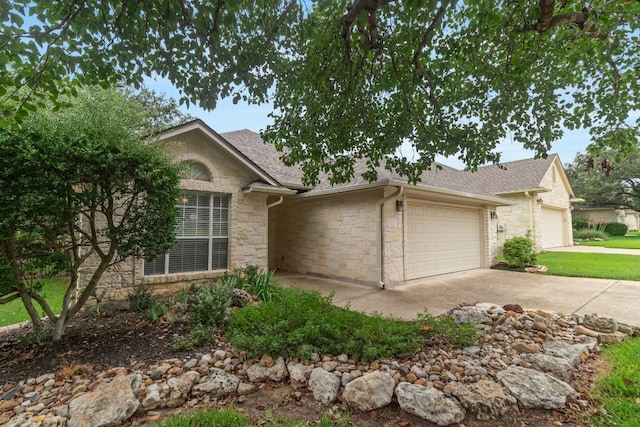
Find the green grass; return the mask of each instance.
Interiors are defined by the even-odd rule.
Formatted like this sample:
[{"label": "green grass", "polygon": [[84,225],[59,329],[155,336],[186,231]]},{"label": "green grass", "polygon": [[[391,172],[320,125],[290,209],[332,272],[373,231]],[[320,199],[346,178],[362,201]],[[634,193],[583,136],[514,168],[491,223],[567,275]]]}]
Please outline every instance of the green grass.
[{"label": "green grass", "polygon": [[552,275],[576,277],[603,278],[622,280],[633,280],[640,281],[640,256],[629,255],[587,253],[553,252],[543,252],[538,255],[538,264],[545,265],[548,269],[545,274]]},{"label": "green grass", "polygon": [[[43,279],[44,287],[42,292],[54,312],[59,313],[62,305],[62,301],[67,287],[67,283],[66,279]],[[0,306],[0,327],[14,324],[29,320],[29,316],[24,307],[21,300],[18,299],[6,304]],[[39,305],[33,302],[37,309],[40,309]],[[40,314],[44,317],[44,312]]]},{"label": "green grass", "polygon": [[165,420],[151,424],[151,427],[178,427],[211,426],[233,427],[256,426],[289,427],[301,427],[305,426],[324,427],[343,427],[350,424],[348,415],[343,415],[339,420],[334,420],[328,416],[324,416],[319,420],[313,423],[290,419],[279,419],[267,412],[259,423],[252,423],[246,415],[239,412],[235,409],[229,409],[213,410],[209,409],[189,414],[175,415]]},{"label": "green grass", "polygon": [[611,237],[607,240],[601,241],[591,241],[579,242],[579,246],[600,246],[610,248],[636,249],[640,249],[640,234],[637,233],[631,234],[628,233],[626,236],[615,236]]},{"label": "green grass", "polygon": [[611,363],[611,372],[606,376],[598,379],[592,393],[595,400],[605,408],[607,414],[591,419],[592,426],[640,426],[640,338],[633,338],[620,343],[605,347],[602,354]]}]

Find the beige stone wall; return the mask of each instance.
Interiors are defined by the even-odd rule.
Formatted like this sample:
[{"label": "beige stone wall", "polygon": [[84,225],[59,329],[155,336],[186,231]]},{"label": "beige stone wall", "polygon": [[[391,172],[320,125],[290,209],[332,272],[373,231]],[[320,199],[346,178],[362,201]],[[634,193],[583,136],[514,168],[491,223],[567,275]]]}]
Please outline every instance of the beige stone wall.
[{"label": "beige stone wall", "polygon": [[[176,163],[189,160],[197,161],[205,165],[211,173],[211,181],[181,180],[180,187],[186,190],[226,194],[230,194],[229,243],[229,269],[238,268],[251,264],[266,268],[268,264],[267,256],[268,246],[267,237],[268,217],[266,205],[267,195],[263,193],[243,193],[242,188],[256,180],[257,176],[221,150],[207,138],[196,131],[182,136],[180,142],[166,142],[164,148],[175,159]],[[124,299],[136,285],[143,283],[150,286],[153,291],[159,293],[175,291],[193,282],[201,282],[215,279],[225,271],[215,271],[149,276],[143,276],[143,261],[130,259],[106,272],[101,280],[98,292],[104,292],[108,299]],[[88,275],[82,275],[81,280],[88,281]]]},{"label": "beige stone wall", "polygon": [[580,210],[576,210],[572,211],[572,216],[587,219],[594,218],[603,223],[619,222],[619,216],[616,209],[612,208],[605,208],[601,209],[591,209],[582,211]]},{"label": "beige stone wall", "polygon": [[[287,271],[336,277],[372,283],[377,280],[376,257],[376,221],[375,202],[383,196],[382,189],[377,189],[323,197],[285,199],[284,203],[271,209],[270,214],[271,249],[270,257],[271,267]],[[387,252],[397,257],[398,248],[396,243],[387,247]],[[396,270],[392,267],[390,275]],[[395,236],[395,232],[390,233]]]}]

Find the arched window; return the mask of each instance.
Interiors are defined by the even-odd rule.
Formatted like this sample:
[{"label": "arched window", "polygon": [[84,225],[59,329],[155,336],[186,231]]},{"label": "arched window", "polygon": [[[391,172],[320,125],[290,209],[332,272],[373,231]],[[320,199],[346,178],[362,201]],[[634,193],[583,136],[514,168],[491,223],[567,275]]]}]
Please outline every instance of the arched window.
[{"label": "arched window", "polygon": [[207,167],[203,164],[199,162],[193,161],[185,162],[184,161],[183,166],[184,166],[181,174],[181,178],[190,180],[211,181],[211,175]]}]

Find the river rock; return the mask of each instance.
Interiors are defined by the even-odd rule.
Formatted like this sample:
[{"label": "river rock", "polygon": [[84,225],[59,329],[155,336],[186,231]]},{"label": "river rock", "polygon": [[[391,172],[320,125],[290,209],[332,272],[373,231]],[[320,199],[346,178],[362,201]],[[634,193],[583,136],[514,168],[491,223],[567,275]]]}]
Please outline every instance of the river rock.
[{"label": "river rock", "polygon": [[401,382],[396,386],[395,393],[399,405],[403,410],[426,420],[437,424],[441,426],[447,426],[452,424],[459,423],[465,418],[466,412],[462,405],[454,398],[448,397],[442,392],[433,387],[417,385],[406,382]]},{"label": "river rock", "polygon": [[253,364],[246,369],[247,376],[250,382],[262,382],[270,380],[279,382],[288,377],[288,374],[284,360],[282,357],[278,357],[273,366],[269,367],[263,366],[259,363]]},{"label": "river rock", "polygon": [[395,385],[395,381],[388,373],[380,371],[375,371],[351,381],[346,385],[342,396],[344,400],[348,405],[361,411],[369,411],[383,407],[391,403],[392,398]]},{"label": "river rock", "polygon": [[231,395],[236,393],[241,380],[234,375],[228,373],[221,369],[215,368],[211,368],[209,371],[209,375],[202,381],[193,387],[192,396],[200,396],[206,394],[216,398]]},{"label": "river rock", "polygon": [[293,388],[298,388],[305,387],[309,378],[314,367],[309,365],[305,365],[300,363],[292,363],[287,364],[287,370],[288,368],[290,382]]},{"label": "river rock", "polygon": [[314,398],[319,401],[326,404],[335,401],[340,387],[340,379],[335,375],[320,368],[315,368],[311,373],[309,381],[309,388],[313,393]]},{"label": "river rock", "polygon": [[504,388],[500,384],[490,380],[481,380],[476,383],[468,384],[464,384],[457,382],[453,382],[448,385],[446,390],[458,399],[464,408],[475,415],[480,420],[490,420],[503,415],[510,411],[517,410],[517,402],[515,398],[505,392]]},{"label": "river rock", "polygon": [[550,373],[554,376],[564,381],[568,381],[572,379],[573,375],[573,365],[566,359],[562,357],[557,357],[546,354],[527,354],[522,355],[522,359],[527,361],[531,364],[533,369],[546,373]]},{"label": "river rock", "polygon": [[170,389],[170,393],[164,407],[174,408],[182,405],[187,399],[192,389],[200,378],[200,374],[195,371],[189,371],[178,377],[173,377],[167,380],[167,385]]},{"label": "river rock", "polygon": [[544,353],[554,356],[567,358],[573,365],[576,365],[586,358],[592,350],[593,351],[597,344],[597,340],[591,339],[582,343],[572,344],[562,341],[545,341],[543,344]]},{"label": "river rock", "polygon": [[67,424],[68,427],[96,427],[109,426],[121,424],[132,416],[136,411],[140,403],[135,397],[132,390],[133,375],[122,375],[114,378],[111,382],[100,387],[91,392],[85,393],[71,400],[69,404],[69,411],[70,417]]},{"label": "river rock", "polygon": [[555,409],[562,408],[566,403],[568,399],[575,399],[576,393],[574,389],[568,384],[548,374],[541,373],[531,369],[519,367],[511,367],[503,371],[497,372],[497,377],[507,389],[524,407],[529,408]]}]

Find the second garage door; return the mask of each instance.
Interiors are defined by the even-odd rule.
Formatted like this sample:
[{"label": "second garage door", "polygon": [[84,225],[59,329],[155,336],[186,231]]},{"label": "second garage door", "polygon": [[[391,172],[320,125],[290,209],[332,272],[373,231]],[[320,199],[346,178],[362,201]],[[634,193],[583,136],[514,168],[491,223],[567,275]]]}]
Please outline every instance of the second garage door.
[{"label": "second garage door", "polygon": [[542,238],[541,243],[542,248],[551,248],[565,246],[564,231],[564,214],[562,210],[558,210],[544,207],[541,210],[541,219],[540,223],[541,227],[541,234]]},{"label": "second garage door", "polygon": [[480,211],[476,209],[443,206],[413,203],[407,205],[407,233],[406,270],[407,280],[447,273],[478,268],[482,267],[482,229],[480,223]]}]

